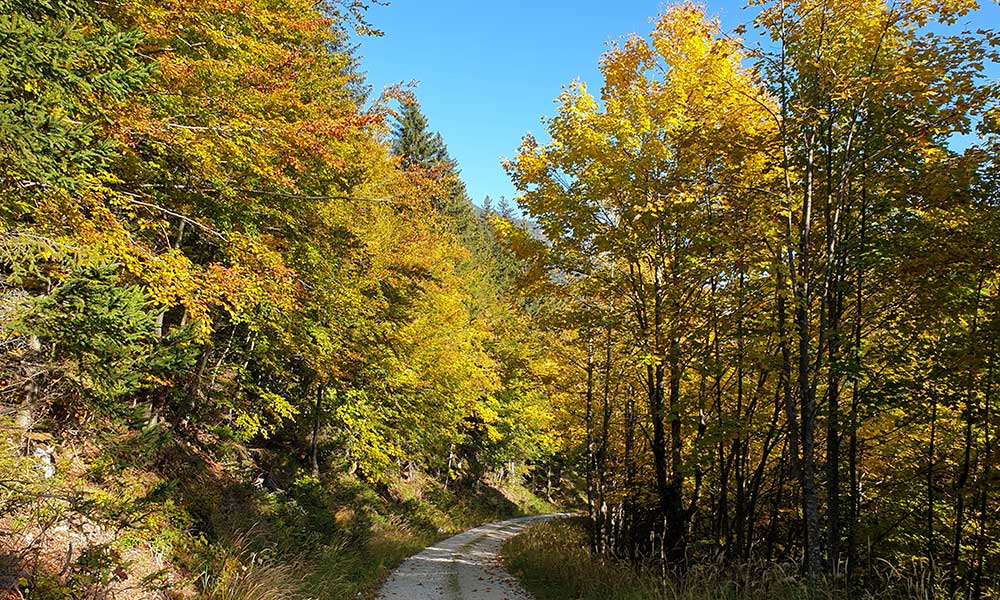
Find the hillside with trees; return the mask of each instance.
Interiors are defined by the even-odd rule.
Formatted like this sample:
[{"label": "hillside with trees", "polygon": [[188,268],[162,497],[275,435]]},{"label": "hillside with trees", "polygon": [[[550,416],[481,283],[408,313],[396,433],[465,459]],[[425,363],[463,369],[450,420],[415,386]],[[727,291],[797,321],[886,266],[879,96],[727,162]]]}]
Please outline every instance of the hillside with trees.
[{"label": "hillside with trees", "polygon": [[[527,491],[507,499],[488,486],[530,479],[557,451],[544,385],[551,369],[521,299],[511,293],[512,258],[494,241],[492,216],[474,211],[440,136],[430,133],[411,94],[395,90],[369,100],[347,42],[350,31],[369,27],[359,6],[303,2],[12,1],[4,2],[0,25],[0,158],[2,169],[0,424],[4,429],[0,484],[0,585],[31,598],[238,597],[256,564],[259,580],[275,580],[276,597],[298,597],[286,582],[294,570],[330,571],[331,577],[369,578],[444,531],[459,529],[531,501]],[[353,596],[358,581],[314,583],[333,597]]]}]

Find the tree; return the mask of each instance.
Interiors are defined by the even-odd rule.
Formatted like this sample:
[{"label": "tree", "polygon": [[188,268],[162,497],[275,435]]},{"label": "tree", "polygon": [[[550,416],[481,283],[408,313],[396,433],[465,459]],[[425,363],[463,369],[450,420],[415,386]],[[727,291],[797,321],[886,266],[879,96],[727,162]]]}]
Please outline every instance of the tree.
[{"label": "tree", "polygon": [[[984,106],[987,90],[976,82],[982,67],[982,36],[965,34],[946,37],[922,31],[930,20],[946,26],[971,8],[967,3],[826,4],[806,1],[766,5],[757,21],[778,47],[764,58],[763,68],[779,106],[774,118],[780,125],[780,159],[784,178],[785,232],[781,253],[789,286],[779,281],[779,290],[791,308],[794,333],[786,341],[792,361],[783,368],[793,377],[798,408],[789,405],[788,420],[791,435],[801,434],[791,445],[803,497],[808,571],[819,574],[824,562],[835,575],[841,562],[842,522],[856,523],[857,488],[851,487],[852,517],[842,509],[841,446],[846,421],[857,427],[857,412],[864,399],[853,398],[849,415],[842,415],[847,362],[862,358],[866,315],[879,314],[865,294],[871,250],[894,243],[879,236],[889,233],[894,212],[916,204],[926,208],[941,200],[910,185],[926,176],[953,178],[969,167],[951,158],[946,146],[947,136],[967,129],[969,118]],[[817,425],[826,419],[826,514],[823,528],[818,483]],[[964,184],[952,178],[956,186],[944,193],[962,195]],[[867,367],[855,363],[852,377],[863,377]],[[857,440],[851,437],[850,452],[857,452]],[[855,547],[853,529],[846,545]],[[864,393],[855,379],[852,391]],[[826,407],[816,405],[825,396]]]},{"label": "tree", "polygon": [[428,126],[428,120],[421,110],[418,102],[412,98],[401,102],[399,114],[396,118],[397,122],[393,130],[393,152],[402,159],[403,165],[407,167],[418,167],[426,169],[436,168],[451,162],[445,143],[440,133],[429,131]]},{"label": "tree", "polygon": [[608,304],[629,312],[627,326],[636,341],[637,362],[644,374],[658,505],[655,519],[665,524],[662,533],[665,557],[676,566],[685,562],[689,523],[698,507],[699,489],[688,490],[687,481],[702,478],[690,458],[684,430],[694,425],[698,432],[691,453],[700,453],[704,430],[690,421],[704,410],[683,393],[690,353],[696,351],[705,322],[706,290],[718,277],[719,259],[725,243],[715,225],[726,220],[759,177],[765,163],[756,149],[769,135],[766,107],[769,102],[749,72],[740,67],[741,54],[735,42],[718,36],[717,26],[706,21],[701,10],[685,5],[670,8],[661,16],[649,41],[635,36],[607,53],[600,66],[605,79],[600,105],[578,81],[560,97],[558,115],[548,124],[552,142],[543,147],[529,136],[508,168],[522,194],[518,199],[523,209],[538,222],[551,246],[552,269],[565,273],[564,277],[592,281],[593,289],[608,295]]},{"label": "tree", "polygon": [[0,102],[5,107],[0,116],[0,189],[7,199],[0,211],[5,226],[15,226],[31,211],[56,203],[61,192],[79,193],[106,184],[108,164],[117,149],[107,130],[107,116],[131,93],[142,86],[150,74],[150,67],[136,52],[142,38],[141,32],[122,28],[100,15],[91,3],[74,0],[43,2],[5,0],[0,6],[0,76]]},{"label": "tree", "polygon": [[69,395],[83,395],[85,405],[111,415],[119,415],[128,412],[114,402],[144,389],[156,389],[183,375],[193,362],[190,332],[180,330],[165,340],[156,336],[156,316],[150,309],[149,300],[143,289],[135,285],[122,285],[116,272],[118,267],[84,267],[48,295],[31,300],[6,327],[14,333],[31,337],[50,350],[37,384],[53,397],[62,378],[68,378],[71,388]]},{"label": "tree", "polygon": [[[720,35],[695,7],[672,6],[658,21],[650,42],[633,36],[606,54],[601,63],[604,85],[598,99],[576,82],[560,98],[544,144],[528,136],[508,169],[520,191],[520,206],[540,224],[545,244],[512,235],[512,248],[527,248],[530,292],[567,309],[558,325],[572,342],[562,359],[574,389],[581,462],[587,467],[594,552],[634,558],[659,558],[669,565],[721,552],[731,560],[798,559],[808,579],[827,574],[837,586],[871,586],[878,577],[863,559],[925,557],[930,581],[949,594],[985,594],[988,557],[982,505],[988,452],[994,451],[993,350],[983,337],[993,322],[995,253],[991,154],[978,146],[959,153],[948,139],[976,124],[989,136],[997,90],[982,79],[985,61],[996,61],[994,32],[954,33],[950,29],[971,3],[842,3],[762,3],[756,24],[769,40],[747,56],[736,38]],[[886,542],[865,550],[864,538]],[[630,400],[641,389],[645,407]]]}]

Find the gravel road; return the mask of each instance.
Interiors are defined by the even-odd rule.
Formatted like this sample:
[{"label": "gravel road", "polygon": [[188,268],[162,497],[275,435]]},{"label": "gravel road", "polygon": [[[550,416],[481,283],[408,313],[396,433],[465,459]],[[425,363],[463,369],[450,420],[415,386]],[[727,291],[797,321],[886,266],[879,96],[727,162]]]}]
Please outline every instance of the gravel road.
[{"label": "gravel road", "polygon": [[477,527],[435,544],[402,563],[391,575],[378,595],[376,600],[531,600],[531,596],[525,592],[514,578],[503,570],[496,555],[503,542],[533,524],[543,520],[560,517],[566,515],[545,515],[513,519]]}]

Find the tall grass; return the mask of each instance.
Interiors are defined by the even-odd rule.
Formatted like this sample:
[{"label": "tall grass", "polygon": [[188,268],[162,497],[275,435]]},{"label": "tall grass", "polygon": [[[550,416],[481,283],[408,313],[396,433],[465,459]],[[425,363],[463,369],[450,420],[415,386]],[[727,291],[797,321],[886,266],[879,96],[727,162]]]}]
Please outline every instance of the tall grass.
[{"label": "tall grass", "polygon": [[636,568],[621,562],[592,558],[587,547],[586,525],[582,518],[540,524],[509,540],[502,549],[502,557],[506,566],[538,600],[825,600],[869,599],[888,600],[921,599],[932,597],[925,581],[918,573],[908,575],[888,568],[873,584],[876,589],[845,591],[826,581],[807,581],[800,577],[795,566],[769,563],[735,565],[719,562],[695,565],[683,575],[663,577],[657,569]]},{"label": "tall grass", "polygon": [[255,554],[246,555],[237,568],[228,573],[221,573],[205,580],[205,591],[199,596],[199,600],[308,600],[312,597],[307,593],[303,573],[308,571],[301,561],[282,559]]},{"label": "tall grass", "polygon": [[251,529],[234,536],[224,548],[218,552],[201,581],[201,590],[197,600],[312,600],[306,591],[306,580],[302,574],[310,572],[309,566],[303,558],[286,555],[273,547],[257,548],[255,530]]},{"label": "tall grass", "polygon": [[414,530],[400,517],[390,514],[385,523],[374,525],[363,539],[341,537],[323,545],[304,548],[282,548],[275,546],[261,546],[267,540],[254,527],[215,546],[215,553],[199,583],[200,593],[196,600],[346,600],[364,596],[372,592],[396,564],[433,542],[436,538]]},{"label": "tall grass", "polygon": [[[287,497],[283,505],[279,496],[256,498],[251,511],[239,505],[218,510],[224,514],[216,519],[227,526],[238,525],[243,533],[224,535],[209,547],[197,567],[207,574],[198,582],[199,600],[354,600],[371,596],[394,567],[410,556],[439,539],[481,523],[496,520],[526,511],[525,505],[534,500],[528,491],[516,488],[503,493],[516,494],[517,503],[507,500],[496,490],[473,491],[448,489],[429,477],[419,475],[410,479],[395,481],[387,497],[378,495],[362,483],[345,476],[309,486],[306,490],[312,496]],[[311,531],[291,536],[289,529],[304,529],[303,524],[316,524]],[[324,520],[313,514],[325,511],[329,513]]]}]

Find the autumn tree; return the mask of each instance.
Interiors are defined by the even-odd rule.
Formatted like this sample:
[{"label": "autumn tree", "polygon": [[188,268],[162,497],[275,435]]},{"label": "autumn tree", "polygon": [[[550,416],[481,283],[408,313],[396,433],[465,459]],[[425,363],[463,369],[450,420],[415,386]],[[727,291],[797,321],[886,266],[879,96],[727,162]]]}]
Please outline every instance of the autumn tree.
[{"label": "autumn tree", "polygon": [[[894,303],[900,299],[866,292],[876,256],[904,235],[894,223],[900,210],[927,211],[967,193],[969,163],[946,148],[950,135],[968,130],[969,121],[983,105],[990,92],[977,81],[984,63],[983,34],[944,35],[926,31],[932,20],[946,27],[974,7],[971,3],[877,3],[848,5],[795,2],[764,6],[758,22],[778,48],[762,58],[763,69],[779,106],[774,118],[780,125],[780,162],[784,180],[785,230],[781,259],[788,283],[779,282],[779,293],[787,299],[794,331],[787,340],[791,362],[783,367],[793,383],[797,407],[789,404],[788,423],[802,496],[807,536],[806,544],[808,571],[818,574],[824,562],[835,575],[840,571],[846,522],[848,572],[856,562],[859,499],[857,462],[859,415],[866,403],[865,374],[880,367],[865,364],[870,319],[879,318],[881,302]],[[825,515],[821,515],[819,425],[825,420]],[[845,486],[841,444],[848,441],[848,472]],[[948,180],[948,187],[929,186],[929,180]],[[849,489],[847,508],[841,500],[845,487]],[[844,398],[853,395],[846,408]]]},{"label": "autumn tree", "polygon": [[700,9],[680,5],[663,13],[650,39],[631,37],[603,57],[601,68],[605,80],[599,104],[583,83],[575,83],[560,97],[558,115],[548,123],[552,142],[544,146],[526,137],[518,157],[508,167],[522,193],[519,203],[540,225],[551,246],[552,267],[569,277],[595,280],[595,287],[610,294],[607,310],[628,312],[627,326],[638,344],[636,361],[643,372],[658,500],[656,518],[664,522],[664,553],[675,565],[685,561],[689,524],[698,507],[702,473],[692,457],[702,453],[704,406],[683,391],[692,353],[699,352],[710,299],[705,291],[721,281],[719,258],[726,244],[715,224],[730,217],[737,199],[744,199],[763,165],[758,148],[768,137],[767,98],[742,63],[737,44],[719,36],[717,26],[706,21]]},{"label": "autumn tree", "polygon": [[[631,36],[604,56],[600,99],[576,82],[561,96],[544,145],[529,136],[508,168],[520,191],[519,204],[542,228],[544,241],[530,251],[538,296],[569,307],[562,325],[576,349],[565,354],[585,426],[579,433],[594,526],[593,551],[633,558],[661,555],[676,566],[707,548],[740,562],[757,557],[800,560],[808,578],[831,577],[838,585],[863,586],[877,579],[863,558],[887,557],[895,563],[919,556],[935,585],[949,594],[986,594],[986,558],[981,486],[993,447],[991,346],[984,336],[993,320],[995,245],[991,236],[991,159],[986,147],[955,148],[954,140],[977,124],[988,141],[997,92],[982,76],[987,62],[996,61],[994,32],[956,32],[956,22],[974,8],[973,3],[834,4],[793,2],[756,4],[763,41],[750,52],[735,37],[722,35],[692,6],[671,7],[658,21],[650,41]],[[630,530],[648,541],[651,528],[664,538],[663,546],[629,542]],[[636,421],[648,427],[648,437],[636,436]],[[865,538],[888,542],[864,549]],[[641,389],[644,407],[630,400]]]}]

